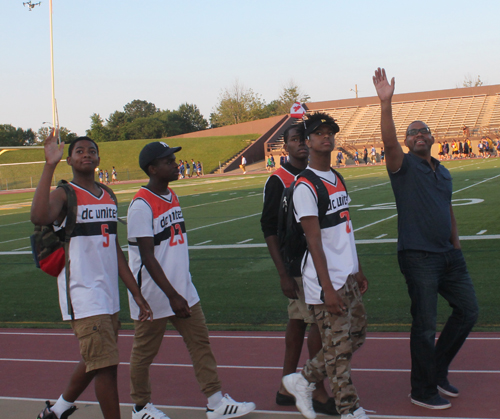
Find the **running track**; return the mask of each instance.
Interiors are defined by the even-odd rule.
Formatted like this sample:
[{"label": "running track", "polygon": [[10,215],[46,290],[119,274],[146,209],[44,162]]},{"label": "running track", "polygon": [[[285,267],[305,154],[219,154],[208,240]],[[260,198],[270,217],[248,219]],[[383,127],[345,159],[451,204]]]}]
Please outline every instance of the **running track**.
[{"label": "running track", "polygon": [[[443,411],[432,411],[412,405],[409,400],[409,335],[402,333],[370,333],[365,344],[354,356],[352,375],[364,408],[374,411],[370,418],[440,418],[500,418],[500,333],[475,333],[470,336],[451,367],[449,380],[462,391],[460,397],[452,400],[453,408]],[[0,399],[53,399],[59,396],[79,356],[77,341],[69,330],[0,329]],[[281,407],[274,404],[274,396],[279,384],[284,344],[284,334],[277,332],[211,332],[211,343],[219,365],[219,371],[223,384],[223,390],[237,400],[255,401],[258,411],[270,413],[296,412],[295,408]],[[161,350],[151,369],[153,385],[153,402],[158,406],[202,408],[206,402],[196,383],[188,354],[180,337],[174,332],[166,332]],[[130,403],[128,376],[129,369],[128,362],[132,341],[132,331],[122,331],[119,340],[121,364],[119,368],[120,403]],[[96,401],[92,384],[81,397],[80,401]],[[248,416],[249,419],[260,416],[256,413]],[[35,415],[43,404],[38,402]]]}]

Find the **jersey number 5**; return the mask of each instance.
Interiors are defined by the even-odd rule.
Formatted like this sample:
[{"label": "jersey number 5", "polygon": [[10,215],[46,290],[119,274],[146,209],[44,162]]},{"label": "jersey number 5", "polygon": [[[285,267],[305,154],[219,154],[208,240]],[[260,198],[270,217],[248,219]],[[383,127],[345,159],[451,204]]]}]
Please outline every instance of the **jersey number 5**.
[{"label": "jersey number 5", "polygon": [[103,247],[109,247],[109,239],[110,241],[109,234],[109,228],[108,224],[102,224],[101,227],[101,231],[103,238],[104,236]]}]

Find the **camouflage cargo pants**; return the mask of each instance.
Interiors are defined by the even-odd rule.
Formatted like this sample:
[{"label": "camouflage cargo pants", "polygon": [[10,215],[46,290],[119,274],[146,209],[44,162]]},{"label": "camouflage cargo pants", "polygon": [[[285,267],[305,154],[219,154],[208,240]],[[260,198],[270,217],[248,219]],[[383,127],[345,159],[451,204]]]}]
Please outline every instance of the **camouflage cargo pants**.
[{"label": "camouflage cargo pants", "polygon": [[351,378],[351,362],[352,354],[364,343],[366,335],[366,313],[355,277],[350,275],[344,287],[337,291],[348,308],[346,316],[340,317],[329,313],[324,305],[313,305],[315,316],[322,337],[323,349],[312,359],[307,361],[302,373],[309,382],[318,382],[328,377],[332,393],[336,400],[337,411],[342,414],[347,414],[359,408],[359,399]]}]

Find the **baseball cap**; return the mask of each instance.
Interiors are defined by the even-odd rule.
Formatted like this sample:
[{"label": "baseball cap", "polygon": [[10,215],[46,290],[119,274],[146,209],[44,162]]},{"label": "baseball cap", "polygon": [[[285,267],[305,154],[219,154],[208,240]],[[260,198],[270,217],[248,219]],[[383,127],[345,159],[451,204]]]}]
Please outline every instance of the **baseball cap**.
[{"label": "baseball cap", "polygon": [[332,128],[334,133],[338,133],[340,130],[339,126],[334,122],[329,121],[325,119],[319,119],[310,123],[310,126],[307,121],[304,122],[305,128],[305,135],[306,137],[310,135],[312,133],[320,126],[324,124],[328,125]]},{"label": "baseball cap", "polygon": [[146,145],[141,151],[139,157],[139,165],[143,171],[147,173],[147,169],[149,165],[153,162],[153,160],[166,157],[179,151],[183,148],[181,147],[169,147],[166,143],[162,142],[153,142]]}]

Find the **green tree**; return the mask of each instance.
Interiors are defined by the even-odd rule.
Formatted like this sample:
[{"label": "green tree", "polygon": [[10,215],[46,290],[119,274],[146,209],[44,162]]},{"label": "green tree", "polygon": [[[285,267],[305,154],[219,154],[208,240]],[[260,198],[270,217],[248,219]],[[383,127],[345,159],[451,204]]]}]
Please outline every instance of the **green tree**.
[{"label": "green tree", "polygon": [[282,115],[290,113],[291,106],[296,102],[305,103],[311,98],[307,94],[303,93],[298,85],[296,85],[294,81],[290,80],[281,93],[277,101],[276,114],[274,115]]},{"label": "green tree", "polygon": [[164,124],[156,118],[148,117],[142,118],[137,118],[133,121],[124,125],[120,131],[120,137],[125,140],[134,139],[157,139],[163,137],[164,128]]},{"label": "green tree", "polygon": [[101,142],[112,141],[109,129],[104,126],[104,122],[99,114],[94,113],[91,117],[91,126],[89,130],[86,130],[86,135],[96,142]]},{"label": "green tree", "polygon": [[[75,133],[71,132],[70,130],[65,127],[60,127],[59,132],[61,140],[62,141],[66,143],[64,144],[68,144],[78,137],[79,136]],[[44,126],[42,126],[38,131],[36,135],[38,140],[38,142],[43,142],[47,138],[50,133],[52,129],[52,127]]]},{"label": "green tree", "polygon": [[153,103],[142,100],[134,100],[124,106],[124,112],[129,119],[130,122],[137,118],[141,118],[148,117],[153,115],[159,111]]},{"label": "green tree", "polygon": [[255,93],[252,89],[247,89],[237,81],[231,87],[223,90],[219,97],[219,102],[214,111],[210,116],[210,122],[212,127],[218,127],[246,122],[266,117],[266,105],[259,95]]},{"label": "green tree", "polygon": [[9,124],[0,125],[0,146],[23,146],[23,135],[24,131],[20,128],[16,128]]},{"label": "green tree", "polygon": [[23,138],[23,144],[26,145],[30,146],[31,145],[35,145],[37,141],[37,135],[30,127],[28,130],[24,131]]},{"label": "green tree", "polygon": [[175,134],[168,132],[168,136],[182,134],[207,129],[208,123],[201,113],[196,105],[185,103],[180,105],[178,109],[171,112],[169,116],[170,128],[171,131],[180,131]]}]

